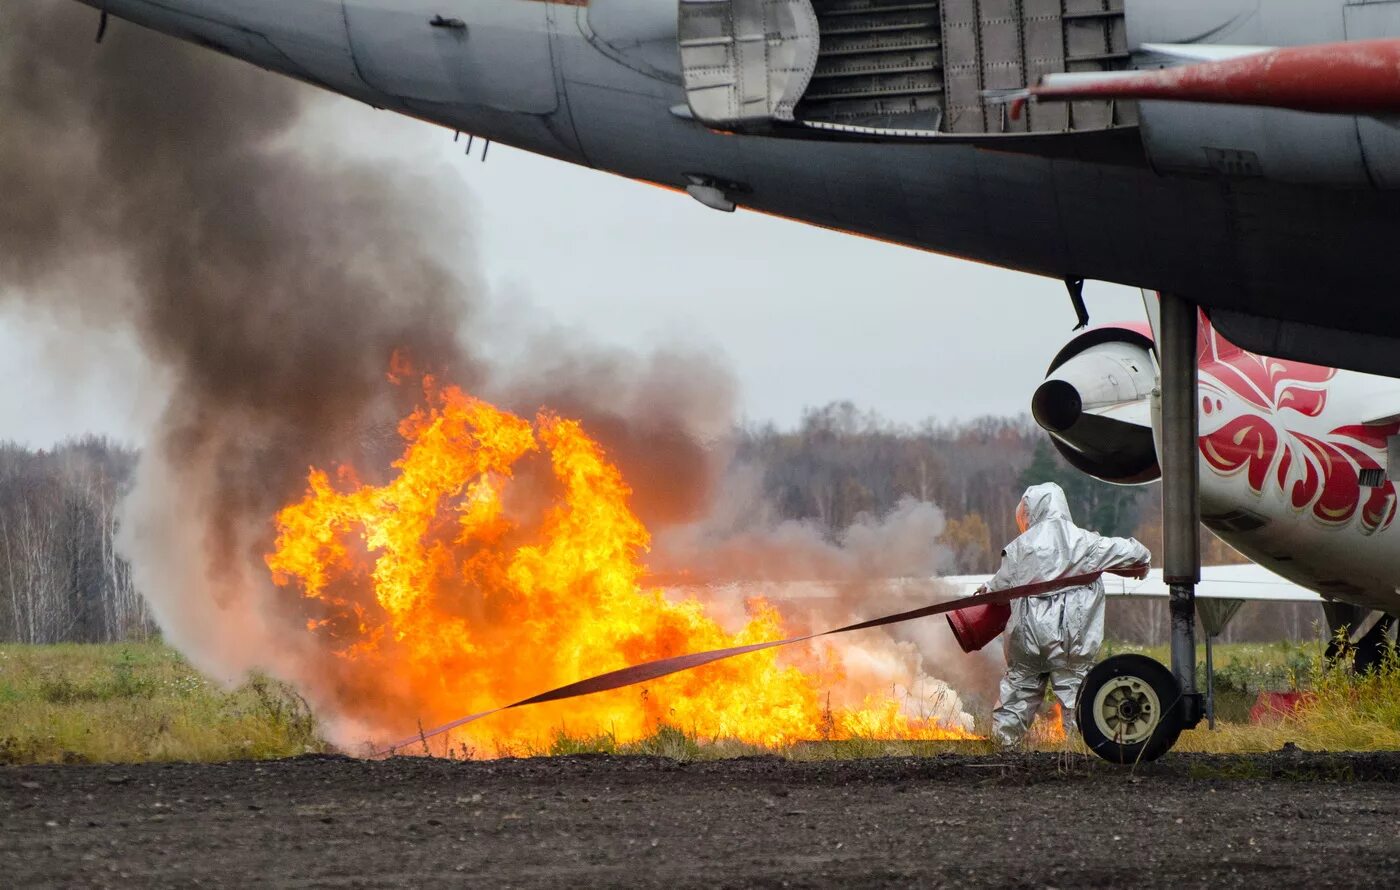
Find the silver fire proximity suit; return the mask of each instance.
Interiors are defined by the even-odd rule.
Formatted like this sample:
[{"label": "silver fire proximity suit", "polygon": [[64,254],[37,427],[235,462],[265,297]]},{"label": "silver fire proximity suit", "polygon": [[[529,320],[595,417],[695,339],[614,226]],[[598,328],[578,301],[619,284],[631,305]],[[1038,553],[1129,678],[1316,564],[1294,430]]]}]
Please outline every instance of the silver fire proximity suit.
[{"label": "silver fire proximity suit", "polygon": [[[1008,666],[1000,688],[1000,701],[993,714],[993,736],[1002,747],[1018,745],[1032,723],[1042,703],[1047,680],[1062,706],[1066,731],[1072,731],[1077,694],[1103,643],[1105,596],[1101,580],[1090,585],[1068,588],[1044,595],[1014,600],[1003,642]],[[1149,564],[1151,553],[1135,539],[1107,538],[1073,525],[1063,490],[1054,483],[1032,486],[1024,495],[1017,513],[1024,532],[1003,551],[1002,565],[986,589],[993,591],[1096,572]]]}]

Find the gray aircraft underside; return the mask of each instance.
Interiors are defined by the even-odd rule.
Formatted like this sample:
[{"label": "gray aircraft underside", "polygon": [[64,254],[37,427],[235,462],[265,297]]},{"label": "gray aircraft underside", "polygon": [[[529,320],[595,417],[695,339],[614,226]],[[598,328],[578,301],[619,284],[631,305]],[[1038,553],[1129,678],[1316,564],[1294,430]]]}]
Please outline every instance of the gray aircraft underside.
[{"label": "gray aircraft underside", "polygon": [[[1046,73],[1159,66],[1144,44],[1285,46],[1400,35],[1400,3],[1302,0],[591,0],[82,0],[111,13],[369,103],[552,157],[686,190],[711,204],[739,206],[1048,276],[1103,280],[1177,293],[1204,305],[1230,339],[1256,352],[1400,376],[1400,310],[1388,261],[1400,233],[1400,131],[1391,120],[1252,108],[1102,100],[1036,105],[1017,120],[986,91],[1022,87]],[[962,297],[930,279],[926,291],[955,317]]]}]

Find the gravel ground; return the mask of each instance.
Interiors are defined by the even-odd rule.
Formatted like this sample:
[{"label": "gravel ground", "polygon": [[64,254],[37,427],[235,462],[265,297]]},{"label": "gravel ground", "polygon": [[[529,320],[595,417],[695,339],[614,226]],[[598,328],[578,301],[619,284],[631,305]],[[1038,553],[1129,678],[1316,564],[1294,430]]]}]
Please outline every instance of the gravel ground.
[{"label": "gravel ground", "polygon": [[1400,874],[1400,754],[1326,756],[1282,752],[1249,758],[1176,755],[1133,771],[1066,756],[916,758],[797,763],[766,757],[686,765],[658,758],[585,757],[464,763],[402,757],[373,763],[321,756],[280,762],[193,765],[9,767],[0,770],[0,885],[15,886],[365,886],[437,884],[487,886],[817,886],[1180,887],[1392,885]]}]

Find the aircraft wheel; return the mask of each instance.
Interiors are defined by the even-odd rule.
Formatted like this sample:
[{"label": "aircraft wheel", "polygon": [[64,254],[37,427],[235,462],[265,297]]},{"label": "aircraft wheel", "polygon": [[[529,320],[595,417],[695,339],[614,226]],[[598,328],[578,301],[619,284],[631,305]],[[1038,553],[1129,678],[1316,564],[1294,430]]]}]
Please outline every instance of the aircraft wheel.
[{"label": "aircraft wheel", "polygon": [[1145,656],[1128,654],[1111,657],[1091,669],[1080,691],[1077,710],[1077,720],[1081,735],[1090,749],[1109,762],[1124,764],[1153,761],[1173,748],[1183,728],[1179,685],[1170,670],[1158,662]]}]

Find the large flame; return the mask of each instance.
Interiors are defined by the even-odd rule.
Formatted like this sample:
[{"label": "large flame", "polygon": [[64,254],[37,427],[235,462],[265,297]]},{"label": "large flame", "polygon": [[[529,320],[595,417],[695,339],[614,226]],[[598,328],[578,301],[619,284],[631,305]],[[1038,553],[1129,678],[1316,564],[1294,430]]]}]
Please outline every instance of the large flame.
[{"label": "large flame", "polygon": [[[278,514],[276,548],[266,559],[277,584],[300,593],[309,632],[333,654],[339,705],[376,734],[401,733],[520,699],[585,677],[653,659],[783,637],[780,613],[766,601],[750,599],[744,626],[730,633],[694,597],[675,601],[643,584],[641,556],[651,544],[648,531],[628,507],[630,488],[578,422],[542,412],[533,424],[452,387],[426,380],[427,403],[399,425],[407,447],[383,485],[364,484],[353,470],[311,471],[306,497]],[[826,690],[841,679],[839,652],[829,644],[807,646],[796,657],[764,651],[635,688],[504,713],[470,727],[466,740],[478,750],[517,750],[538,745],[561,731],[571,735],[612,734],[620,743],[645,737],[667,724],[709,738],[732,738],[768,746],[821,737],[964,738],[968,732],[911,714],[893,693],[833,712]]]}]

